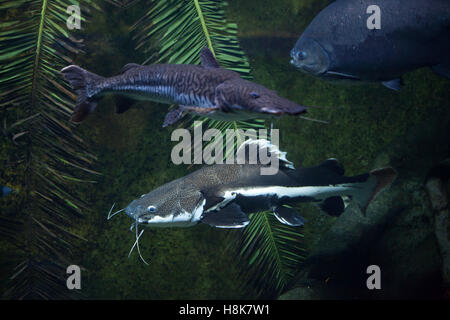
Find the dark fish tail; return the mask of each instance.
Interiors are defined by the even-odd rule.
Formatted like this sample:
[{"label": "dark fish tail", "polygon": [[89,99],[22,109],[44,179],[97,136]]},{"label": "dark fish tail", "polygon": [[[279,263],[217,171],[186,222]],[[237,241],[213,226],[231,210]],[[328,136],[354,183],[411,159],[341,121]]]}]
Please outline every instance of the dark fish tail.
[{"label": "dark fish tail", "polygon": [[289,175],[303,184],[313,186],[342,185],[353,186],[352,190],[341,196],[334,196],[324,199],[319,205],[324,211],[333,216],[338,216],[343,213],[346,206],[345,199],[347,197],[356,202],[364,215],[368,206],[375,197],[390,184],[393,182],[397,175],[396,171],[390,167],[381,168],[373,170],[369,173],[353,176],[344,176],[344,167],[335,159],[332,158],[327,160],[315,167],[302,169],[302,168],[296,170],[291,173],[287,171]]},{"label": "dark fish tail", "polygon": [[77,93],[77,103],[70,119],[71,122],[78,123],[82,122],[95,108],[97,103],[96,99],[93,98],[96,93],[96,89],[98,82],[104,78],[75,65],[71,65],[62,69],[61,72],[63,76]]}]

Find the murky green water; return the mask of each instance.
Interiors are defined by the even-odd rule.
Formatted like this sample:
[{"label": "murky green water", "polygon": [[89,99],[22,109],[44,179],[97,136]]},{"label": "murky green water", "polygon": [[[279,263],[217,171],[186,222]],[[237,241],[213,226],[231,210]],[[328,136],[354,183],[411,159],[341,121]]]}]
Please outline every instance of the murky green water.
[{"label": "murky green water", "polygon": [[[241,231],[217,229],[204,225],[184,229],[148,229],[140,241],[141,254],[150,262],[149,267],[143,264],[135,251],[127,258],[129,251],[135,240],[135,233],[128,230],[132,222],[126,215],[120,215],[109,221],[105,220],[109,209],[114,202],[121,208],[140,195],[196,169],[184,165],[176,166],[170,160],[171,147],[176,143],[170,141],[171,128],[161,128],[168,105],[152,103],[145,103],[120,115],[114,114],[114,100],[108,97],[102,101],[87,121],[74,130],[87,141],[90,149],[98,158],[94,168],[102,174],[96,184],[81,187],[86,200],[91,206],[88,215],[74,228],[90,242],[82,243],[72,262],[85,268],[82,275],[83,294],[89,299],[248,299],[257,298],[256,289],[244,280],[242,266],[237,264],[236,251],[231,243]],[[436,114],[445,114],[449,107],[449,81],[437,76],[428,69],[420,69],[404,76],[405,87],[398,93],[376,84],[353,86],[326,82],[300,72],[289,63],[289,53],[298,37],[317,13],[332,1],[258,0],[230,0],[226,12],[228,19],[238,24],[240,43],[249,60],[254,81],[277,91],[279,95],[305,105],[315,105],[324,107],[311,109],[309,117],[330,121],[327,125],[290,117],[275,121],[274,126],[280,129],[280,147],[297,166],[311,166],[331,157],[339,159],[346,169],[347,176],[372,170],[376,158],[387,145],[405,135],[410,128],[424,123]],[[84,54],[77,57],[76,63],[93,72],[107,76],[116,74],[125,63],[145,61],[146,57],[142,50],[136,50],[128,28],[142,15],[148,6],[147,1],[141,1],[124,11],[106,4],[102,13],[95,13],[83,31],[86,36]],[[311,249],[334,222],[336,218],[325,216],[312,208],[303,213],[309,222],[303,228],[305,249]],[[11,249],[5,246],[2,254],[5,258]]]}]

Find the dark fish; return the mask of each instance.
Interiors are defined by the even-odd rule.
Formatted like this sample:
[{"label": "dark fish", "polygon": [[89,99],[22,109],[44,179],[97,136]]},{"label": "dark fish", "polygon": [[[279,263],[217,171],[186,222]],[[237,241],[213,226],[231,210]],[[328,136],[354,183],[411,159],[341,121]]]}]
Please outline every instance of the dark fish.
[{"label": "dark fish", "polygon": [[280,168],[275,175],[261,175],[261,164],[218,164],[204,167],[186,176],[168,183],[133,201],[123,210],[135,221],[135,225],[141,224],[157,227],[187,227],[202,223],[221,228],[243,228],[250,222],[247,214],[265,210],[273,210],[275,216],[282,223],[293,226],[302,226],[305,220],[293,209],[285,206],[306,202],[313,202],[330,215],[337,216],[341,214],[350,199],[356,202],[364,214],[370,202],[377,194],[394,180],[396,173],[391,167],[374,170],[357,176],[344,177],[344,169],[336,159],[329,159],[315,167],[296,169],[275,146],[269,144],[267,140],[251,140],[240,147],[255,143],[261,148],[266,148],[279,159]]},{"label": "dark fish", "polygon": [[14,191],[10,188],[6,186],[2,186],[1,189],[0,197],[1,196],[6,196]]},{"label": "dark fish", "polygon": [[[71,65],[60,70],[64,77],[78,94],[78,101],[70,121],[77,123],[83,121],[94,109],[99,98],[104,95],[110,93],[124,95],[135,100],[148,100],[171,104],[179,104],[178,108],[168,112],[163,126],[175,123],[185,111],[200,114],[214,119],[235,120],[242,120],[267,116],[296,115],[306,112],[306,107],[297,104],[287,99],[278,96],[276,92],[268,89],[261,85],[241,79],[238,73],[221,68],[208,48],[204,48],[201,52],[201,66],[196,65],[158,64],[146,66],[131,63],[124,66],[120,75],[105,78],[89,72],[78,66]],[[124,112],[129,106],[117,108],[118,113]]]},{"label": "dark fish", "polygon": [[[300,37],[291,52],[291,63],[305,72],[328,79],[381,82],[387,87],[396,90],[400,88],[402,75],[406,72],[422,67],[430,66],[438,74],[450,78],[450,0],[337,0],[321,11],[314,19]],[[380,7],[380,29],[368,29],[367,20],[372,15],[366,11],[371,4]]]}]

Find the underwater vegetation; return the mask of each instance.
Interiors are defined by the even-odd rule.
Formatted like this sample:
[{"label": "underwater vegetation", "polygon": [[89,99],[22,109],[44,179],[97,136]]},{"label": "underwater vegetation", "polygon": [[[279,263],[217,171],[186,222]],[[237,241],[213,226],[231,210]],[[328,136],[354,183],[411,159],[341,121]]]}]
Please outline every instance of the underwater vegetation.
[{"label": "underwater vegetation", "polygon": [[[64,297],[64,264],[69,264],[69,259],[59,252],[71,245],[58,231],[78,240],[84,238],[71,231],[71,219],[65,216],[71,213],[79,217],[87,213],[89,209],[82,197],[77,197],[70,182],[95,182],[63,172],[61,166],[72,167],[91,174],[98,174],[89,168],[96,157],[87,151],[88,147],[72,131],[73,127],[66,123],[66,118],[73,106],[74,95],[67,88],[65,83],[57,80],[59,66],[73,61],[68,55],[80,53],[80,41],[71,36],[64,27],[65,21],[60,10],[76,3],[66,2],[55,3],[43,2],[12,1],[2,5],[4,15],[11,19],[1,25],[5,36],[22,30],[23,37],[14,37],[3,43],[6,53],[1,56],[4,63],[2,83],[9,90],[4,90],[5,136],[24,151],[25,170],[23,174],[26,188],[20,188],[20,194],[27,194],[22,200],[26,207],[34,207],[30,197],[36,197],[36,213],[32,212],[28,218],[20,215],[20,219],[31,219],[44,235],[37,234],[31,226],[23,230],[26,236],[31,238],[24,247],[24,255],[30,259],[21,261],[11,279],[17,282],[4,296],[12,298],[47,298]],[[132,27],[136,32],[137,48],[157,46],[157,59],[150,54],[151,62],[188,63],[197,63],[198,54],[204,46],[208,47],[222,66],[240,73],[242,77],[250,79],[249,66],[235,35],[237,28],[236,24],[227,22],[224,16],[225,3],[214,1],[162,1],[152,7],[144,18]],[[261,121],[247,122],[216,121],[209,121],[209,126],[224,129],[229,128],[260,128],[265,124]],[[30,182],[31,175],[27,172],[34,160],[45,173],[37,173],[37,177]],[[27,12],[35,17],[34,31],[29,23],[20,22],[20,12]],[[47,291],[41,290],[35,274],[29,268],[39,268],[39,272],[48,272],[48,277],[39,277]],[[31,103],[29,110],[21,108],[25,95],[31,92]],[[284,234],[282,242],[297,241],[297,234]],[[274,265],[272,272],[277,272],[276,281],[284,278],[279,265]],[[12,228],[3,223],[5,237],[14,238],[10,235]],[[178,21],[190,21],[182,28],[176,28]],[[31,82],[31,88],[20,87],[19,83]],[[17,179],[18,167],[14,166],[11,175]],[[41,183],[47,184],[50,195],[45,193]],[[18,118],[18,122],[8,125],[9,118]],[[55,223],[59,214],[64,227]],[[27,141],[32,136],[29,132],[34,132],[37,138]],[[53,264],[53,269],[46,269],[46,263]],[[199,19],[185,19],[196,15]],[[18,128],[24,122],[32,128],[25,126]],[[145,32],[151,23],[151,32]],[[9,225],[17,222],[7,219]],[[277,252],[274,259],[280,261]],[[24,29],[13,30],[13,26]],[[38,249],[34,251],[34,240]],[[24,224],[28,226],[28,220],[24,220]],[[270,231],[269,236],[273,236],[274,231]],[[244,246],[243,252],[250,250]],[[54,48],[61,49],[61,54]]]},{"label": "underwater vegetation", "polygon": [[[168,109],[166,104],[150,103],[140,104],[123,114],[114,114],[115,101],[110,97],[104,98],[83,125],[77,126],[68,122],[77,98],[58,71],[66,65],[76,64],[99,74],[111,76],[128,63],[151,64],[155,63],[200,64],[199,52],[207,46],[222,67],[239,73],[241,77],[274,90],[289,100],[324,107],[311,109],[311,117],[328,121],[327,125],[295,118],[276,120],[273,125],[281,131],[280,146],[299,167],[311,166],[331,157],[339,159],[346,168],[346,175],[353,175],[390,163],[374,161],[387,145],[407,133],[411,127],[427,123],[430,119],[447,113],[449,84],[424,68],[404,75],[405,86],[398,94],[375,84],[353,87],[328,83],[299,72],[290,63],[290,50],[316,14],[332,1],[254,0],[225,2],[212,0],[149,1],[139,0],[79,1],[82,14],[82,29],[69,31],[66,26],[66,7],[77,2],[69,0],[8,0],[0,3],[0,107],[2,134],[0,138],[1,184],[9,186],[15,192],[0,198],[1,270],[0,286],[5,298],[79,298],[76,292],[68,292],[65,285],[67,265],[76,264],[82,267],[82,297],[87,298],[210,299],[276,297],[293,286],[309,251],[328,239],[325,235],[337,220],[312,207],[295,208],[309,222],[300,229],[281,224],[271,211],[249,214],[250,222],[242,231],[217,229],[202,225],[187,229],[147,229],[140,241],[142,255],[149,261],[149,267],[142,263],[135,252],[127,260],[127,255],[135,240],[134,232],[125,232],[130,218],[119,215],[110,221],[105,220],[112,203],[126,204],[140,195],[192,172],[198,167],[176,166],[170,162],[171,128],[160,128]],[[269,128],[270,123],[262,120],[240,121],[221,121],[196,117],[186,117],[178,126],[193,128],[191,121],[201,119],[205,128],[232,129]],[[370,219],[381,206],[377,203],[368,213]],[[325,267],[323,282],[330,276]],[[408,158],[407,151],[399,157]],[[389,247],[389,241],[380,244]]]},{"label": "underwater vegetation", "polygon": [[[9,281],[3,293],[4,297],[18,299],[35,299],[66,298],[73,295],[65,286],[65,272],[75,246],[86,240],[73,230],[75,221],[86,214],[87,205],[74,187],[74,183],[89,183],[94,172],[90,168],[96,157],[88,151],[82,139],[67,125],[66,118],[71,112],[73,95],[65,84],[59,81],[58,68],[69,61],[80,52],[76,38],[71,37],[62,26],[66,24],[65,9],[76,1],[3,1],[0,5],[0,38],[0,90],[2,126],[2,180],[8,181],[16,192],[2,205],[0,230],[3,250],[8,250],[10,254],[2,260],[2,268],[8,268]],[[92,1],[84,1],[85,8],[94,7]]]}]

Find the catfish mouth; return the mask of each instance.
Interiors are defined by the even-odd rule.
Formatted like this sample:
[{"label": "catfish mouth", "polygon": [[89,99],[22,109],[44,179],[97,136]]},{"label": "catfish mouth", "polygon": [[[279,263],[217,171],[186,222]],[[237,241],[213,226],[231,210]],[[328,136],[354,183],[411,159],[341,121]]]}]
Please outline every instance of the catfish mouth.
[{"label": "catfish mouth", "polygon": [[281,97],[274,95],[264,101],[261,101],[258,106],[252,106],[261,113],[270,116],[281,116],[286,114],[289,115],[298,115],[307,112],[307,107],[298,104],[288,99]]},{"label": "catfish mouth", "polygon": [[148,219],[145,219],[145,216],[148,215],[143,205],[137,202],[137,200],[133,200],[125,209],[125,213],[132,219],[136,222],[140,224],[148,224]]},{"label": "catfish mouth", "polygon": [[292,59],[291,59],[290,63],[304,72],[312,74],[316,76],[326,74],[329,68],[330,64],[330,60],[329,55],[325,49],[316,41],[312,39],[308,38],[300,38],[294,48],[292,49],[290,54]]}]

